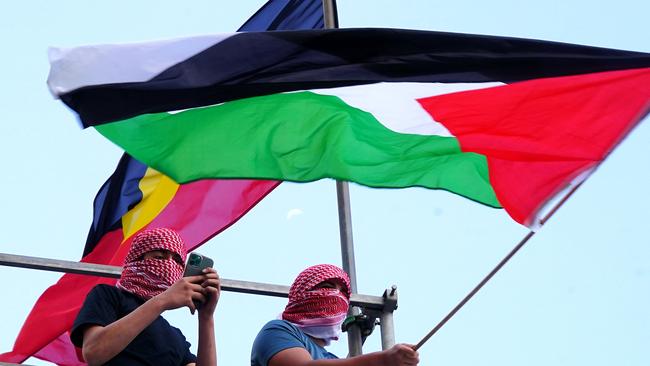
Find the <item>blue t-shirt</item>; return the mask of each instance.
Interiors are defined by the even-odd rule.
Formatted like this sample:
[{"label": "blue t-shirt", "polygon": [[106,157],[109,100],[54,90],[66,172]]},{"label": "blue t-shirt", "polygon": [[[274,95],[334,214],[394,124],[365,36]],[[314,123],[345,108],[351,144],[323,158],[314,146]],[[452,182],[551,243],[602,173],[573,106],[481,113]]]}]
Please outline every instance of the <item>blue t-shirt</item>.
[{"label": "blue t-shirt", "polygon": [[315,342],[298,328],[294,325],[284,320],[272,320],[263,327],[258,334],[253,344],[251,355],[251,366],[267,366],[270,359],[279,352],[286,349],[298,347],[306,349],[314,360],[325,359],[338,359],[335,355],[329,352]]},{"label": "blue t-shirt", "polygon": [[[125,349],[112,359],[108,361],[105,365],[185,365],[196,362],[196,356],[191,353],[189,349],[190,345],[179,329],[171,326],[162,316],[158,316],[155,320],[138,335]],[[74,323],[71,334],[71,340],[76,346],[81,347],[83,343],[83,333],[87,326],[94,325],[106,326],[127,315],[144,303],[142,299],[126,291],[110,285],[101,284],[94,287],[89,293]]]}]

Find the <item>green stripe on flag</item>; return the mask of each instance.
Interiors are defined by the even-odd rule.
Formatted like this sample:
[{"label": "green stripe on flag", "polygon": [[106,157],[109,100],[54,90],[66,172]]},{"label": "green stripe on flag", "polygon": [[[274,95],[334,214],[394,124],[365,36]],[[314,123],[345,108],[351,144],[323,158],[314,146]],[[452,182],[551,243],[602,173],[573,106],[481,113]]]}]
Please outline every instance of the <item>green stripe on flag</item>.
[{"label": "green stripe on flag", "polygon": [[366,186],[396,188],[414,186],[447,190],[493,207],[501,207],[489,182],[486,157],[478,154],[462,152],[456,138],[397,133],[386,128],[371,114],[348,105],[338,97],[321,95],[310,92],[297,92],[250,98],[171,114],[165,113],[150,114],[95,127],[99,132],[123,148],[138,160],[168,175],[178,182],[183,183],[205,178],[256,178],[307,182],[329,177],[358,183]]}]

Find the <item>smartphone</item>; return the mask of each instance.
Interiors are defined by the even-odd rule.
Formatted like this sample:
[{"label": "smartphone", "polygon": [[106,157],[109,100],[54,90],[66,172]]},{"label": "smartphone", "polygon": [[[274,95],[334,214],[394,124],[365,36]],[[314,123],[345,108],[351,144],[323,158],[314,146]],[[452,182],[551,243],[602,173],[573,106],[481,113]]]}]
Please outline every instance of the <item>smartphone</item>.
[{"label": "smartphone", "polygon": [[208,257],[195,252],[189,254],[186,266],[184,272],[183,276],[185,277],[198,275],[203,274],[203,269],[213,267],[214,263],[212,259]]}]

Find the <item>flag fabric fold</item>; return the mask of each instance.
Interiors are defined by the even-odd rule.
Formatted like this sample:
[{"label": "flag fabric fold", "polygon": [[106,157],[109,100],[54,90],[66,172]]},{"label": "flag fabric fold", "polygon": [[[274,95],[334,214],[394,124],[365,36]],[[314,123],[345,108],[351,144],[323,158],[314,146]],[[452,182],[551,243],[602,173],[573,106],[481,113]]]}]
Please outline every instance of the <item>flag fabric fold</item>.
[{"label": "flag fabric fold", "polygon": [[[524,39],[392,29],[347,29],[248,33],[213,36],[200,52],[188,52],[184,60],[172,59],[165,63],[166,43],[82,48],[65,50],[51,63],[50,86],[83,120],[137,158],[181,183],[207,178],[260,178],[307,182],[324,178],[346,180],[373,187],[398,188],[415,186],[447,190],[491,207],[503,207],[517,222],[534,227],[539,209],[566,185],[593,169],[643,116],[650,100],[650,54]],[[109,72],[103,74],[104,63],[78,64],[77,56],[91,53],[113,60],[117,54],[135,57],[111,64]],[[117,82],[97,82],[94,74],[110,75],[123,67],[139,77]],[[160,70],[144,70],[136,61],[144,51],[160,61]],[[79,70],[79,78],[62,80],[59,69]],[[205,42],[206,36],[172,41],[178,44]],[[115,102],[126,95],[143,103]]]},{"label": "flag fabric fold", "polygon": [[[120,266],[129,247],[131,238],[138,232],[146,228],[169,227],[179,231],[188,245],[188,250],[192,250],[230,226],[245,214],[277,186],[280,181],[250,180],[206,180],[180,185],[125,153],[113,174],[100,189],[95,199],[93,220],[84,250],[82,262],[107,264]],[[88,291],[98,283],[114,283],[115,279],[66,274],[55,284],[45,291],[37,301],[25,322],[11,352],[0,355],[0,361],[21,363],[32,356],[61,365],[84,365],[78,352],[69,340],[68,331]],[[320,0],[270,0],[241,27],[239,31],[258,31],[268,29],[309,29],[323,26],[322,4]]]}]

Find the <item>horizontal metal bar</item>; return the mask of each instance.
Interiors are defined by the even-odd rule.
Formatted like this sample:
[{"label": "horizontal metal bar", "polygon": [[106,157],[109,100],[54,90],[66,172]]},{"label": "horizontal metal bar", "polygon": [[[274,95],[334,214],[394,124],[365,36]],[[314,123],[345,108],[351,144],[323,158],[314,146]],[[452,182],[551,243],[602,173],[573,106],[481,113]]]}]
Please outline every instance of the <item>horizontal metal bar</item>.
[{"label": "horizontal metal bar", "polygon": [[119,278],[121,274],[121,267],[107,265],[61,260],[27,256],[15,255],[0,253],[0,265],[23,268],[36,269],[41,270],[70,273],[89,275],[93,275],[102,277]]},{"label": "horizontal metal bar", "polygon": [[[120,278],[122,267],[106,265],[44,258],[0,253],[0,265],[14,267],[69,273],[115,278]],[[232,292],[288,298],[289,286],[271,284],[227,279],[221,278],[222,290]],[[351,295],[351,305],[360,307],[370,310],[384,310],[393,311],[397,308],[385,309],[384,297],[356,294]]]}]

